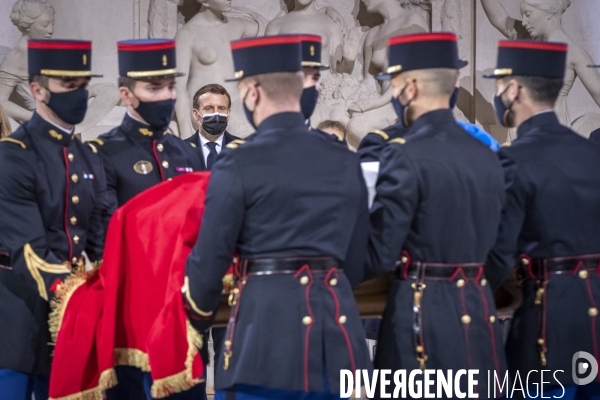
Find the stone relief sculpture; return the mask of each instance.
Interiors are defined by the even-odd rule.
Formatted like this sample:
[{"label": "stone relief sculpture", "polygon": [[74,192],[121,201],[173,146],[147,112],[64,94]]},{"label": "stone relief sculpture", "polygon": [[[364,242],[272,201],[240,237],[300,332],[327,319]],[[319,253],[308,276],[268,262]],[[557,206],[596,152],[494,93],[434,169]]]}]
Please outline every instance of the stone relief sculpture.
[{"label": "stone relief sculpture", "polygon": [[[18,123],[24,122],[30,119],[35,108],[35,103],[29,91],[27,56],[27,39],[36,39],[51,38],[54,32],[55,11],[51,5],[41,0],[19,0],[13,4],[10,20],[23,33],[18,44],[5,56],[0,65],[0,103],[4,108],[8,116]],[[76,126],[76,132],[81,133],[97,125],[103,117],[109,113],[118,102],[118,92],[113,84],[94,84],[89,87],[89,97],[93,100],[88,109],[86,117],[82,123]]]},{"label": "stone relief sculpture", "polygon": [[233,63],[229,47],[230,41],[248,37],[263,36],[266,23],[263,17],[253,12],[243,9],[232,9],[231,0],[198,0],[201,5],[200,10],[176,33],[178,69],[182,72],[186,73],[186,77],[180,78],[177,83],[178,99],[176,106],[176,114],[178,122],[180,137],[186,138],[192,135],[197,127],[191,116],[192,105],[191,100],[195,92],[204,85],[217,82],[224,85],[232,96],[232,116],[228,130],[233,134],[242,136],[251,132],[251,128],[245,119],[241,103],[237,94],[235,83],[225,83],[225,79],[230,78],[233,70]]},{"label": "stone relief sculpture", "polygon": [[508,15],[500,0],[480,0],[487,16],[492,25],[506,37],[510,39],[531,39],[545,41],[563,42],[568,44],[569,48],[567,59],[567,67],[564,84],[556,104],[555,109],[560,120],[566,126],[572,125],[567,105],[567,97],[577,78],[580,78],[584,86],[596,103],[600,106],[600,74],[597,69],[586,67],[594,62],[588,53],[574,42],[564,31],[561,21],[561,17],[571,4],[571,0],[521,0],[520,5],[522,20],[515,20]]},{"label": "stone relief sculpture", "polygon": [[341,14],[327,4],[319,6],[316,0],[293,0],[286,1],[287,13],[283,12],[269,23],[266,30],[266,35],[306,33],[319,35],[323,38],[322,57],[322,63],[330,66],[330,70],[321,72],[320,94],[318,103],[311,120],[313,126],[326,119],[335,119],[347,123],[346,106],[355,92],[360,91],[357,79],[351,76],[360,47],[360,35],[358,29],[348,28]]},{"label": "stone relief sculpture", "polygon": [[349,105],[351,117],[348,127],[351,142],[359,140],[371,130],[377,128],[382,128],[395,122],[396,116],[390,103],[392,89],[389,82],[379,82],[373,77],[378,73],[383,71],[388,67],[387,52],[387,42],[390,37],[399,35],[429,31],[428,23],[420,14],[407,10],[396,0],[362,0],[368,12],[380,14],[383,18],[383,23],[372,28],[368,32],[364,41],[363,50],[363,78],[360,84],[366,88],[365,95],[361,96],[353,105]]},{"label": "stone relief sculpture", "polygon": [[178,7],[182,5],[182,0],[150,0],[148,16],[148,38],[174,38],[179,27],[180,20],[178,11]]}]

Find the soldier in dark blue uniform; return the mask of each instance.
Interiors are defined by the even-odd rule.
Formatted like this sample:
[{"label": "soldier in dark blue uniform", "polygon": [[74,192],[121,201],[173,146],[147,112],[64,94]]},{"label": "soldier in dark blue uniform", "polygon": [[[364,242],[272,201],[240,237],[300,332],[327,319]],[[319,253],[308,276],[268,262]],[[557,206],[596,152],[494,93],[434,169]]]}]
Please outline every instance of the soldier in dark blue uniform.
[{"label": "soldier in dark blue uniform", "polygon": [[[516,140],[499,151],[505,174],[506,199],[497,241],[487,260],[486,270],[492,287],[496,287],[510,275],[518,258],[517,274],[522,279],[523,303],[515,313],[507,345],[507,356],[511,372],[522,377],[532,370],[564,370],[556,375],[565,390],[564,398],[584,399],[600,393],[599,382],[584,386],[573,386],[572,360],[576,352],[584,351],[597,361],[600,327],[597,315],[600,302],[600,279],[598,275],[600,262],[600,148],[560,124],[553,108],[563,84],[567,55],[567,44],[521,41],[500,41],[497,67],[490,77],[496,79],[495,107],[498,119],[503,126],[518,127]],[[564,389],[551,377],[548,386],[558,386],[555,392],[545,391],[543,396],[561,397]],[[531,376],[529,382],[540,382],[540,374]]]},{"label": "soldier in dark blue uniform", "polygon": [[0,242],[5,251],[0,258],[0,379],[0,398],[10,400],[29,400],[34,390],[36,399],[47,399],[51,357],[50,336],[48,320],[50,310],[49,303],[57,286],[70,275],[85,270],[83,251],[96,266],[101,263],[108,213],[105,201],[106,182],[100,158],[93,150],[73,135],[75,125],[82,121],[86,112],[88,95],[87,88],[91,75],[91,41],[29,40],[28,45],[28,67],[31,91],[36,103],[36,111],[30,121],[26,122],[13,135],[0,139]]},{"label": "soldier in dark blue uniform", "polygon": [[203,164],[199,157],[194,143],[186,143],[168,131],[176,100],[175,77],[183,75],[176,70],[175,42],[171,40],[131,40],[118,42],[119,68],[119,89],[122,103],[127,106],[127,113],[120,126],[90,142],[101,153],[105,166],[111,212],[139,193],[161,182],[189,172],[204,170]]},{"label": "soldier in dark blue uniform", "polygon": [[[361,141],[357,150],[360,156],[362,162],[378,162],[380,155],[388,141],[397,138],[402,138],[410,130],[404,125],[403,121],[399,119],[397,123],[381,130],[375,129],[368,133]],[[500,146],[498,142],[488,133],[481,129],[477,125],[462,121],[455,122],[473,136],[487,145],[494,151],[497,151]],[[450,99],[450,109],[454,109],[457,103],[459,94],[460,87],[456,87]],[[461,65],[466,62],[461,61]]]},{"label": "soldier in dark blue uniform", "polygon": [[304,80],[303,89],[300,100],[301,111],[305,118],[305,123],[313,134],[315,133],[323,138],[347,147],[347,143],[345,139],[340,139],[338,136],[330,134],[318,129],[312,128],[310,119],[317,105],[319,94],[319,83],[321,75],[320,71],[328,70],[329,66],[321,64],[322,37],[315,35],[306,34],[301,36],[302,42],[302,67],[304,74]]},{"label": "soldier in dark blue uniform", "polygon": [[[494,243],[504,197],[502,171],[499,161],[492,151],[457,125],[448,104],[462,63],[458,59],[456,36],[448,32],[394,37],[389,40],[390,68],[378,79],[391,79],[394,90],[393,104],[404,125],[410,128],[404,137],[390,140],[381,154],[376,198],[371,209],[371,232],[369,254],[369,273],[395,271],[382,321],[375,360],[375,368],[396,370],[433,369],[443,370],[478,369],[480,378],[477,393],[487,393],[487,372],[504,376],[505,366],[502,338],[491,291],[483,271],[486,256]],[[461,388],[466,390],[466,379],[462,379]]]},{"label": "soldier in dark blue uniform", "polygon": [[249,121],[258,128],[245,142],[231,143],[216,162],[207,195],[205,212],[198,240],[187,262],[185,284],[183,290],[190,320],[199,331],[211,325],[221,291],[221,280],[229,265],[233,251],[237,250],[242,260],[238,268],[239,282],[231,295],[232,313],[215,377],[216,399],[280,399],[339,398],[340,369],[371,369],[364,333],[351,288],[362,278],[368,231],[367,196],[357,156],[345,148],[309,132],[298,101],[302,91],[301,36],[279,36],[236,41],[231,44],[238,85]]},{"label": "soldier in dark blue uniform", "polygon": [[[107,195],[111,213],[134,196],[155,185],[183,174],[204,169],[203,164],[198,155],[195,144],[187,143],[170,133],[168,128],[173,112],[176,99],[175,78],[182,75],[176,70],[175,42],[171,40],[130,40],[118,42],[119,69],[119,88],[122,102],[127,108],[127,113],[121,125],[113,130],[90,141],[103,158],[108,188]],[[133,364],[115,367],[119,384],[106,392],[108,400],[135,400],[149,398],[152,381],[149,373],[143,371]],[[172,395],[168,399],[204,398],[204,384],[200,384],[185,392]]]}]

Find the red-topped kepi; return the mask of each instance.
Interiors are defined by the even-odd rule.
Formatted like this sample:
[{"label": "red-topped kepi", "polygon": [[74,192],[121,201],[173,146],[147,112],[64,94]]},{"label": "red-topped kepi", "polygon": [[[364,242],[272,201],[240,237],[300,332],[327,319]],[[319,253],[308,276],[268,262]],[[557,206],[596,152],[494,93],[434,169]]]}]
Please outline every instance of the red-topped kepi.
[{"label": "red-topped kepi", "polygon": [[34,40],[32,39],[28,41],[28,71],[29,75],[41,75],[53,77],[100,77],[103,75],[92,74],[91,69],[91,60],[92,42],[80,40],[62,40],[58,39],[44,40]]},{"label": "red-topped kepi", "polygon": [[328,70],[330,66],[322,64],[322,40],[321,36],[309,34],[305,34],[301,36],[302,44],[302,67],[312,67],[317,68],[321,70]]},{"label": "red-topped kepi", "polygon": [[184,74],[177,71],[176,56],[176,41],[169,39],[137,39],[118,42],[119,76],[135,79],[164,78],[169,77],[183,76]]},{"label": "red-topped kepi", "polygon": [[389,80],[395,74],[412,70],[424,69],[441,68],[460,69],[467,65],[467,61],[459,59],[458,52],[457,38],[455,34],[444,32],[433,32],[398,36],[390,38],[388,42],[388,56],[389,66],[386,71],[377,75],[377,80]]},{"label": "red-topped kepi", "polygon": [[306,35],[281,35],[277,36],[268,36],[257,38],[236,40],[231,42],[231,48],[235,71],[233,79],[229,79],[226,81],[236,81],[246,77],[261,74],[279,72],[299,72],[302,68],[302,37]]},{"label": "red-topped kepi", "polygon": [[563,78],[565,73],[568,46],[564,43],[531,41],[529,40],[501,40],[498,45],[498,54],[497,65],[492,74],[484,75],[487,78],[497,78],[505,76],[535,76],[549,78]]}]

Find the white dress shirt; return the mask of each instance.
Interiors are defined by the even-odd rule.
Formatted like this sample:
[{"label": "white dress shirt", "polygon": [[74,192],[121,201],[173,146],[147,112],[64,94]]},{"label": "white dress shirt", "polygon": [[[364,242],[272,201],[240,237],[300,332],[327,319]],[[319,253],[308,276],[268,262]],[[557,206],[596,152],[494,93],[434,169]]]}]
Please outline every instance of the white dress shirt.
[{"label": "white dress shirt", "polygon": [[[207,159],[210,152],[210,148],[207,145],[210,141],[203,136],[203,135],[199,133],[201,147],[202,147],[203,156],[204,156],[205,165],[207,165]],[[214,142],[217,144],[216,149],[217,154],[221,154],[220,153],[222,149],[224,137],[224,133]]]}]

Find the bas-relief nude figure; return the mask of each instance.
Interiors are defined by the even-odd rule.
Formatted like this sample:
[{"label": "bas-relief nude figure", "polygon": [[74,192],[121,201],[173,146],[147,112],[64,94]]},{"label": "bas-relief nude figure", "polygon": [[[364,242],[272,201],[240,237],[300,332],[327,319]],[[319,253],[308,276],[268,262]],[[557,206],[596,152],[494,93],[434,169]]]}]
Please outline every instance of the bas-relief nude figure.
[{"label": "bas-relief nude figure", "polygon": [[571,0],[521,0],[520,7],[522,17],[521,21],[511,18],[499,0],[480,0],[485,12],[492,25],[506,37],[510,39],[530,39],[546,41],[563,42],[568,44],[567,67],[563,86],[556,104],[555,109],[560,120],[565,126],[572,126],[567,105],[567,97],[578,76],[581,80],[584,86],[596,103],[600,106],[600,75],[596,68],[588,68],[587,66],[595,63],[586,51],[571,40],[562,27],[561,17],[571,4]]},{"label": "bas-relief nude figure", "polygon": [[429,30],[427,22],[422,16],[417,13],[404,9],[397,0],[361,0],[369,13],[377,13],[383,17],[383,23],[372,28],[368,32],[365,39],[363,49],[363,78],[361,83],[370,89],[377,92],[377,96],[364,97],[357,105],[350,108],[352,117],[348,126],[349,134],[354,137],[354,141],[359,140],[367,134],[370,130],[387,126],[394,123],[397,117],[390,104],[392,89],[388,82],[379,82],[373,77],[378,73],[386,70],[388,66],[387,49],[387,42],[390,37],[414,33],[425,32]]},{"label": "bas-relief nude figure", "polygon": [[[27,39],[47,39],[52,37],[54,30],[55,11],[51,5],[43,1],[37,0],[19,0],[13,4],[10,17],[12,22],[22,33],[18,45],[5,56],[0,65],[0,103],[4,108],[8,116],[18,123],[28,121],[31,117],[35,108],[35,103],[29,91],[27,56]],[[95,84],[89,87],[90,98],[94,99],[90,105],[84,121],[76,127],[76,133],[84,132],[98,124],[103,117],[109,113],[118,102],[118,92],[113,84]],[[12,101],[16,99],[18,103]]]},{"label": "bas-relief nude figure", "polygon": [[335,119],[345,122],[349,119],[346,115],[346,107],[339,103],[343,103],[339,92],[348,77],[341,74],[351,74],[359,51],[360,43],[360,35],[357,29],[347,27],[341,14],[329,6],[319,7],[316,0],[291,0],[286,2],[289,11],[273,19],[267,26],[266,35],[310,33],[322,36],[322,64],[331,66],[329,70],[321,71],[320,94],[317,106],[311,118],[311,124],[315,126],[325,119]]},{"label": "bas-relief nude figure", "polygon": [[198,127],[192,123],[191,110],[191,100],[196,91],[206,84],[217,83],[224,85],[232,97],[232,117],[228,129],[232,134],[244,136],[252,131],[250,127],[244,119],[244,115],[235,82],[230,84],[224,80],[231,78],[234,69],[230,49],[230,41],[248,37],[255,37],[262,34],[258,15],[255,21],[248,19],[229,16],[223,14],[232,10],[231,0],[198,0],[202,5],[197,14],[179,30],[176,37],[178,69],[187,75],[179,79],[177,83],[178,98],[176,109],[180,137],[186,138],[192,135]]}]

